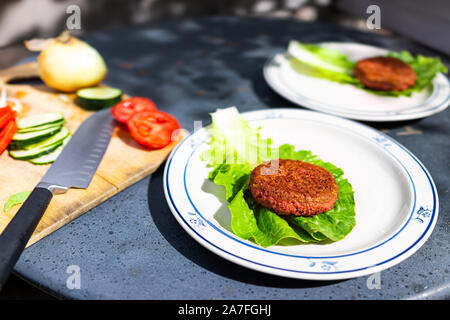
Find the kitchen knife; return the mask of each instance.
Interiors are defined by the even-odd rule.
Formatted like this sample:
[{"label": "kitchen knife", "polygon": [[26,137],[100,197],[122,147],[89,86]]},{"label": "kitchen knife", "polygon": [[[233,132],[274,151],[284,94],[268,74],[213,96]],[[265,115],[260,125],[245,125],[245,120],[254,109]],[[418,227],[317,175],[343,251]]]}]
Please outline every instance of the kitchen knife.
[{"label": "kitchen knife", "polygon": [[54,194],[64,193],[70,188],[87,188],[97,169],[109,144],[115,125],[115,121],[108,108],[95,113],[82,123],[56,160],[51,166],[19,210],[0,235],[0,290],[1,290],[18,259],[48,206]]}]

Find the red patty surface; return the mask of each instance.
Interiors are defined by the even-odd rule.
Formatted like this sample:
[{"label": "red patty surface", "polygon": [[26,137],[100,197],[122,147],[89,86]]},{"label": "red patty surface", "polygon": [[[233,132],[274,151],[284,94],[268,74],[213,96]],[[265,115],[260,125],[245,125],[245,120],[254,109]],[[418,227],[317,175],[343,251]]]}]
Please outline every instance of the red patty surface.
[{"label": "red patty surface", "polygon": [[414,70],[411,66],[399,59],[391,57],[374,57],[361,60],[357,62],[354,68],[354,76],[358,78],[364,86],[375,90],[388,91],[403,91],[413,86],[416,81],[416,74]]},{"label": "red patty surface", "polygon": [[249,189],[256,202],[280,215],[313,216],[332,209],[338,197],[338,185],[333,175],[325,169],[319,166],[297,160],[278,159],[278,170],[273,170],[270,173],[271,162],[265,162],[255,168],[251,173],[249,185]]}]

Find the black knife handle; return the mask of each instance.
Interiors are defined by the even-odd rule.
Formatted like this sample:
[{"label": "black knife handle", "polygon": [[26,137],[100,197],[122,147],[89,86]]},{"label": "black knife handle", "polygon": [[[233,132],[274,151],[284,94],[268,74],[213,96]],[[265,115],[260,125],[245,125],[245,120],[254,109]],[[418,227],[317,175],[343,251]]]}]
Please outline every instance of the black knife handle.
[{"label": "black knife handle", "polygon": [[52,192],[45,188],[40,187],[36,187],[19,210],[0,235],[0,292],[9,275],[20,256],[42,216],[46,210],[52,198]]}]

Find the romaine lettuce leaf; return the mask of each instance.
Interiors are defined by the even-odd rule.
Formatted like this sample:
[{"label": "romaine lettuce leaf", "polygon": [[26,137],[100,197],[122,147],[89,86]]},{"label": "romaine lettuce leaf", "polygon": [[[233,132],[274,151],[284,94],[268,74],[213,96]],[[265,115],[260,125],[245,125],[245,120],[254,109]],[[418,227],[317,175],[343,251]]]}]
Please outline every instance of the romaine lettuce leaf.
[{"label": "romaine lettuce leaf", "polygon": [[410,95],[413,91],[419,92],[426,88],[431,84],[433,79],[439,72],[446,73],[448,72],[447,68],[442,64],[441,60],[437,57],[426,57],[420,54],[415,57],[407,51],[402,51],[400,52],[389,52],[388,56],[394,57],[402,60],[410,65],[414,70],[416,74],[416,82],[414,86],[406,90],[402,91],[389,91],[390,95]]},{"label": "romaine lettuce leaf", "polygon": [[354,62],[348,60],[345,55],[336,50],[312,44],[306,44],[295,41],[290,41],[288,48],[288,52],[291,57],[290,62],[292,69],[299,73],[306,75],[325,79],[336,82],[351,84],[373,94],[379,95],[396,97],[401,96],[409,96],[414,92],[419,92],[430,86],[434,77],[440,72],[447,73],[447,69],[438,57],[426,57],[422,55],[413,56],[409,51],[393,52],[389,52],[387,56],[398,58],[409,64],[413,68],[416,73],[417,78],[414,86],[408,89],[401,91],[391,91],[373,90],[365,87],[353,74]]},{"label": "romaine lettuce leaf", "polygon": [[314,77],[322,78],[341,83],[358,84],[359,80],[352,76],[354,66],[353,62],[349,61],[345,55],[336,50],[311,44],[305,44],[294,41],[290,41],[288,48],[288,53],[293,57],[290,61],[290,65],[296,72]]},{"label": "romaine lettuce leaf", "polygon": [[[210,143],[210,150],[203,155],[204,160],[210,160],[209,165],[213,168],[210,172],[208,178],[216,184],[224,186],[231,216],[231,227],[234,234],[243,239],[250,240],[264,247],[277,244],[282,245],[288,245],[313,242],[327,242],[341,240],[351,231],[355,224],[354,198],[351,184],[343,176],[344,172],[339,168],[328,162],[324,162],[310,151],[302,150],[296,151],[294,146],[285,144],[276,148],[272,147],[270,139],[261,139],[258,130],[250,128],[246,121],[242,119],[236,108],[230,108],[213,113],[213,123],[211,129],[213,137]],[[264,151],[265,156],[260,158],[261,162],[277,158],[299,160],[319,165],[331,172],[336,179],[339,187],[338,200],[332,210],[313,217],[298,217],[292,216],[282,217],[256,203],[248,191],[248,184],[251,172],[258,163],[252,161],[239,151],[246,150],[234,145],[236,134],[240,135],[244,131],[248,131],[252,134],[258,136],[261,144],[253,144],[249,148],[259,154],[258,148],[269,148],[270,152]],[[212,161],[208,156],[217,154],[214,149],[224,149],[223,145],[218,145],[218,140],[228,144],[227,148],[234,153],[234,159],[240,159],[241,163],[217,163]],[[228,131],[226,136],[221,126],[227,122],[226,128],[243,126],[244,128]],[[223,116],[231,117],[235,120],[217,119]],[[222,159],[229,159],[225,154]],[[230,121],[235,123],[230,125]],[[214,156],[212,160],[217,160]]]},{"label": "romaine lettuce leaf", "polygon": [[348,60],[346,56],[337,50],[312,44],[307,44],[294,41],[290,41],[288,48],[288,53],[298,60],[313,67],[331,72],[347,74],[351,75],[354,65],[354,63]]}]

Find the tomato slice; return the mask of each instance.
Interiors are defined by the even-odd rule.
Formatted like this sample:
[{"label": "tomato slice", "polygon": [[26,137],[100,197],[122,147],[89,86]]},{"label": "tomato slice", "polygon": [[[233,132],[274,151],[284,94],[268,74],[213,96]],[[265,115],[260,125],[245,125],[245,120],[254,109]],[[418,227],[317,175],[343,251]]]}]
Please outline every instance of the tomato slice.
[{"label": "tomato slice", "polygon": [[0,154],[4,153],[3,152],[7,147],[11,141],[18,128],[16,121],[13,119],[8,122],[0,132]]},{"label": "tomato slice", "polygon": [[6,107],[0,108],[0,129],[4,127],[9,121],[15,118],[15,115],[13,110],[8,106]]},{"label": "tomato slice", "polygon": [[132,137],[139,143],[145,146],[156,149],[162,148],[168,145],[172,139],[172,134],[175,130],[181,128],[176,118],[169,114],[159,111],[142,111],[134,114],[127,122],[127,126]]},{"label": "tomato slice", "polygon": [[137,112],[144,111],[150,111],[157,110],[155,103],[149,99],[144,97],[134,97],[122,101],[116,104],[111,110],[113,115],[119,122],[126,123],[131,116]]}]

